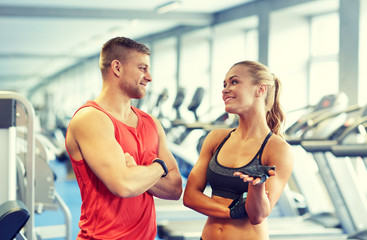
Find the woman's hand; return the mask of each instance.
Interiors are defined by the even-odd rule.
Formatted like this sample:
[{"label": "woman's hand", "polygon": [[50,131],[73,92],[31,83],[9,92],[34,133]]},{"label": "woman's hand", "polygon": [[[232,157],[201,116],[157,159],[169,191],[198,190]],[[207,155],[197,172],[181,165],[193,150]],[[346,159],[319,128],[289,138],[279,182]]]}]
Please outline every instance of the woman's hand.
[{"label": "woman's hand", "polygon": [[256,185],[264,183],[267,178],[268,177],[273,176],[277,175],[276,174],[275,170],[271,169],[266,172],[268,173],[263,173],[265,174],[261,177],[254,177],[247,174],[245,174],[241,172],[235,172],[234,175],[240,177],[244,182],[248,182],[253,184],[251,185]]}]

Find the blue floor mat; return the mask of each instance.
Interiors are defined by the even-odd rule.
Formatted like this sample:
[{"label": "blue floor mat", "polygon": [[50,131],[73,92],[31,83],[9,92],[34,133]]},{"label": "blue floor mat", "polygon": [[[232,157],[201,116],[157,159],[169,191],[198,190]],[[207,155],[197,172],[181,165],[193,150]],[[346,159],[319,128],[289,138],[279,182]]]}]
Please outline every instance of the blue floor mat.
[{"label": "blue floor mat", "polygon": [[[56,176],[55,187],[57,192],[68,207],[71,213],[72,217],[72,239],[76,239],[77,234],[79,230],[78,224],[80,216],[80,211],[81,201],[79,188],[76,180],[71,180],[67,178],[67,171],[66,164],[58,161],[51,161],[49,164]],[[39,215],[40,214],[35,215],[35,227],[44,226],[51,226],[56,225],[65,224],[64,216],[61,210],[54,211],[48,210]],[[54,238],[54,240],[60,240],[65,238]]]}]

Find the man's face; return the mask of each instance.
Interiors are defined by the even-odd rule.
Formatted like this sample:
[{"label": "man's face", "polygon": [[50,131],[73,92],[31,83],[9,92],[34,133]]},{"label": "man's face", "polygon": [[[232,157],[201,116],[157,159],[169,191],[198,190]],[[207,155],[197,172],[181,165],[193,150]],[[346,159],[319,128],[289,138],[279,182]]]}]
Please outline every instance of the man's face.
[{"label": "man's face", "polygon": [[147,83],[152,81],[151,76],[149,71],[150,63],[150,56],[145,54],[134,51],[132,51],[129,56],[127,61],[123,65],[123,71],[121,76],[120,85],[121,90],[131,98],[138,99],[142,99],[145,95]]}]

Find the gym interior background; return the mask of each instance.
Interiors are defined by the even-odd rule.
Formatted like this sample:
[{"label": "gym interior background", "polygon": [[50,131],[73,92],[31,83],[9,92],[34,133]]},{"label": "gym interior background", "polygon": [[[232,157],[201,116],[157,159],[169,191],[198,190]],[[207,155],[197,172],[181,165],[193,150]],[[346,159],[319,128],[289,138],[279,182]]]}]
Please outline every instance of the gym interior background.
[{"label": "gym interior background", "polygon": [[[72,240],[77,236],[80,204],[79,192],[63,149],[63,138],[68,122],[75,110],[87,100],[96,97],[101,87],[101,78],[98,66],[99,51],[103,43],[114,36],[126,36],[146,44],[151,50],[151,71],[153,80],[149,85],[144,100],[132,102],[142,109],[160,118],[167,129],[178,116],[187,123],[202,122],[207,123],[217,121],[224,112],[221,97],[222,84],[226,72],[233,63],[246,59],[259,61],[270,67],[283,83],[282,100],[283,106],[288,115],[286,127],[290,127],[303,114],[319,104],[324,96],[343,94],[346,107],[367,105],[367,45],[367,0],[361,0],[187,0],[175,1],[177,8],[164,12],[157,11],[169,1],[160,0],[120,1],[74,1],[52,2],[41,0],[29,2],[21,0],[0,0],[0,91],[12,91],[25,97],[34,106],[36,118],[34,128],[43,143],[48,141],[52,144],[45,146],[47,162],[54,174],[56,190],[71,212],[72,220]],[[183,139],[178,139],[188,129],[172,128],[166,133],[178,158],[182,147],[186,152],[192,164],[197,156],[197,143],[204,130],[192,131]],[[59,228],[36,228],[43,225],[58,224],[66,214],[50,210],[35,214],[35,230],[43,239],[67,230],[67,224]],[[195,109],[195,115],[189,108],[197,89],[204,89],[204,94]],[[184,93],[183,101],[178,110],[173,107],[179,93]],[[366,171],[361,171],[359,164],[357,177],[366,180]],[[366,187],[357,186],[363,193],[363,205],[366,201]],[[299,208],[305,197],[299,194],[296,202]],[[367,227],[364,223],[358,223],[355,232]],[[168,220],[162,215],[158,217],[160,222]],[[343,229],[340,235],[352,233]],[[310,164],[306,168],[314,169],[316,165]],[[293,192],[300,190],[290,184]],[[229,116],[226,123],[234,120]],[[193,219],[202,219],[194,214]]]}]

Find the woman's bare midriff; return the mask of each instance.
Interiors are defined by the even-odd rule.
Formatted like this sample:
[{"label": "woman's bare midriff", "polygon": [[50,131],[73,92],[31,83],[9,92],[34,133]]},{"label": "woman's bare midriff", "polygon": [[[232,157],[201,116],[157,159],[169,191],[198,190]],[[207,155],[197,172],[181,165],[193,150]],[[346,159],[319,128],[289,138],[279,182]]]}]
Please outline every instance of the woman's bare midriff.
[{"label": "woman's bare midriff", "polygon": [[[269,240],[267,222],[266,220],[260,224],[254,225],[251,224],[248,218],[240,219],[220,218],[208,217],[202,233],[202,240],[213,240],[211,239],[219,240]],[[232,200],[215,196],[211,197],[221,203],[228,205],[232,202]]]}]

